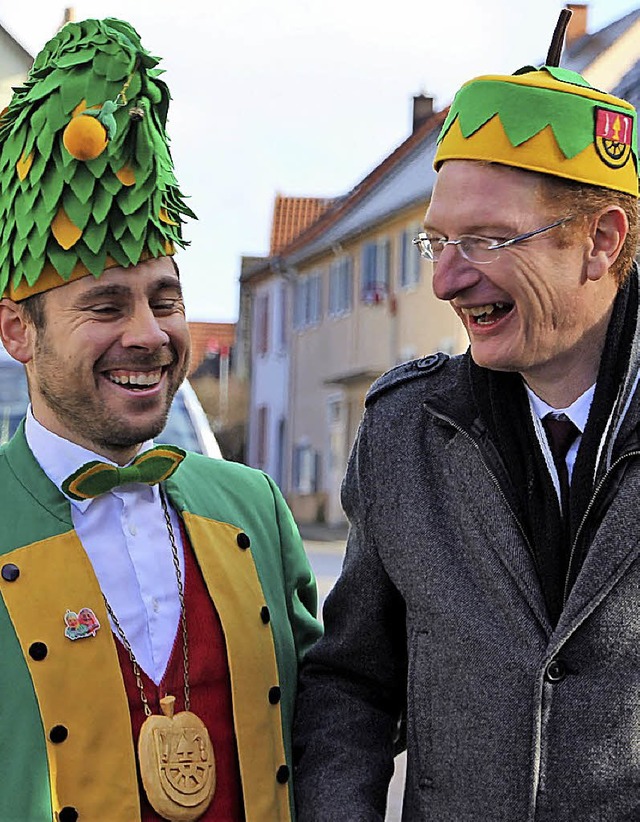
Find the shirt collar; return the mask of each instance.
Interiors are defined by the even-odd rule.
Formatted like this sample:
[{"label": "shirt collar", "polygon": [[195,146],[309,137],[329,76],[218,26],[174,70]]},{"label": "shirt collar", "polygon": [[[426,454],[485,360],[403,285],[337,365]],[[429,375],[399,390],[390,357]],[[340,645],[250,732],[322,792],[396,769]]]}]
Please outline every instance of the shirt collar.
[{"label": "shirt collar", "polygon": [[[28,407],[25,423],[25,436],[29,447],[43,471],[62,493],[62,484],[66,478],[83,465],[88,462],[96,460],[115,466],[116,463],[50,431],[34,418],[31,406]],[[94,499],[79,501],[66,497],[83,512]],[[135,484],[140,486],[142,493],[151,492],[152,496],[157,487],[141,484]],[[147,440],[139,449],[139,454],[153,447],[153,440]]]},{"label": "shirt collar", "polygon": [[582,434],[586,426],[587,421],[595,390],[595,384],[590,387],[569,406],[565,408],[554,408],[536,395],[525,382],[525,387],[527,391],[531,405],[536,416],[541,420],[548,414],[551,413],[555,416],[563,414],[572,421]]}]

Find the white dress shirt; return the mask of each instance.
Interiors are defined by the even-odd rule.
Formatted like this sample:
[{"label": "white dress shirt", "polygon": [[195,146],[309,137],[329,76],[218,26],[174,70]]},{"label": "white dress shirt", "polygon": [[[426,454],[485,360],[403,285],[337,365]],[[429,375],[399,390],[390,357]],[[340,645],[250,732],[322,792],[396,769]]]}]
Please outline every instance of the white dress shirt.
[{"label": "white dress shirt", "polygon": [[554,408],[540,398],[525,384],[528,396],[533,423],[547,466],[551,476],[559,499],[560,495],[559,480],[549,445],[541,420],[550,413],[554,416],[564,415],[573,422],[581,433],[572,444],[567,454],[566,459],[569,481],[571,482],[575,460],[586,425],[595,390],[595,384],[590,387],[569,406],[565,408]]},{"label": "white dress shirt", "polygon": [[[160,682],[169,661],[180,619],[180,605],[171,545],[160,499],[159,488],[140,483],[131,483],[117,488],[94,499],[82,501],[70,500],[73,525],[92,564],[102,591],[120,624],[140,666],[156,684]],[[66,478],[85,463],[96,459],[114,465],[111,461],[49,431],[36,420],[29,407],[25,427],[27,443],[44,472],[59,489]],[[184,585],[184,552],[177,513],[169,506],[179,557]],[[66,607],[76,612],[89,604],[84,602],[69,602]],[[153,447],[152,440],[141,445],[140,453]],[[113,633],[120,639],[113,625]]]}]

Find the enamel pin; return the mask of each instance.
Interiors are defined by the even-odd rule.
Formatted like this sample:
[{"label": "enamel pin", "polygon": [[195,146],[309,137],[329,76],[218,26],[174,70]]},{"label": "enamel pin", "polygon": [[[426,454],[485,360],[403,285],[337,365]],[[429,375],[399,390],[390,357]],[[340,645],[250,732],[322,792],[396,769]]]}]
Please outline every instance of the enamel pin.
[{"label": "enamel pin", "polygon": [[65,626],[65,636],[72,640],[96,635],[97,630],[100,628],[100,624],[92,609],[84,607],[77,613],[68,609],[64,616]]}]

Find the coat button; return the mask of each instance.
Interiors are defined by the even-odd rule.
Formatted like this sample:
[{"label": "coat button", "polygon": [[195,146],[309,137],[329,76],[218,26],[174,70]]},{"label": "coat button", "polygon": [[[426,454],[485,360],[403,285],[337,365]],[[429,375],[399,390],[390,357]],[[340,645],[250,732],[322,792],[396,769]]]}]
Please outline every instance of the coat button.
[{"label": "coat button", "polygon": [[250,539],[247,534],[242,532],[237,535],[236,540],[239,547],[244,550],[249,548],[251,543],[250,544]]},{"label": "coat button", "polygon": [[269,689],[268,698],[271,705],[275,705],[279,703],[281,698],[281,690],[278,686],[274,686]]},{"label": "coat button", "polygon": [[60,809],[58,814],[58,818],[59,822],[76,822],[79,818],[78,812],[75,807],[70,806],[66,806]]},{"label": "coat button", "polygon": [[260,612],[260,616],[262,621],[265,625],[269,623],[270,621],[270,612],[268,607],[267,606],[263,606]]},{"label": "coat button", "polygon": [[12,582],[18,579],[20,572],[19,568],[14,564],[8,563],[2,566],[1,573],[3,579],[8,582]]},{"label": "coat button", "polygon": [[281,765],[278,769],[276,775],[276,779],[279,784],[286,784],[289,779],[290,773],[289,769],[287,765]]},{"label": "coat button", "polygon": [[29,653],[32,658],[37,661],[43,660],[47,655],[48,649],[45,643],[41,642],[33,642],[29,648]]},{"label": "coat button", "polygon": [[568,673],[566,663],[560,659],[555,659],[550,661],[545,670],[545,677],[548,682],[554,684],[560,683],[564,680]]},{"label": "coat button", "polygon": [[68,735],[68,730],[65,726],[61,725],[56,725],[51,728],[49,734],[49,738],[53,743],[58,744],[63,742],[67,739]]}]

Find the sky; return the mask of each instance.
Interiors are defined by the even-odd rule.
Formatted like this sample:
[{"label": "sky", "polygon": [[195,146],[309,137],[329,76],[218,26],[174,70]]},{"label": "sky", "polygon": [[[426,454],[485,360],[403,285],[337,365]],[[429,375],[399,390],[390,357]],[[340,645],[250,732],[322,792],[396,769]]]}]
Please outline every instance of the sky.
[{"label": "sky", "polygon": [[[77,0],[73,7],[77,19],[112,16],[127,20],[137,28],[147,49],[161,58],[173,99],[168,127],[178,180],[199,220],[185,225],[185,235],[192,245],[179,253],[189,320],[234,321],[237,317],[238,283],[241,255],[267,255],[274,195],[330,197],[346,193],[410,135],[413,94],[425,93],[434,97],[436,110],[447,106],[460,84],[478,74],[511,73],[522,65],[543,62],[564,0],[454,0],[445,3],[430,0],[228,0]],[[51,0],[0,0],[0,23],[34,55],[55,32],[63,17],[64,5]],[[591,0],[588,31],[593,32],[640,6],[640,0]]]}]

